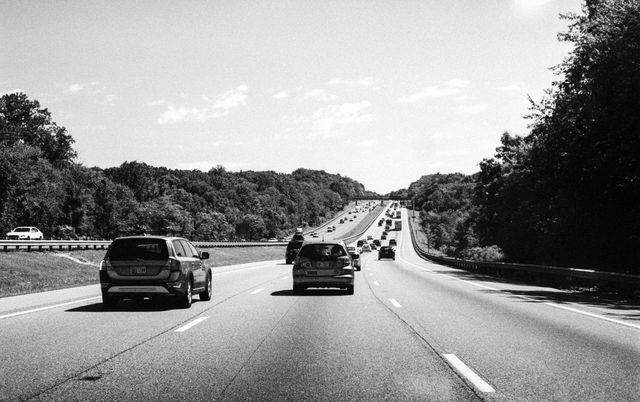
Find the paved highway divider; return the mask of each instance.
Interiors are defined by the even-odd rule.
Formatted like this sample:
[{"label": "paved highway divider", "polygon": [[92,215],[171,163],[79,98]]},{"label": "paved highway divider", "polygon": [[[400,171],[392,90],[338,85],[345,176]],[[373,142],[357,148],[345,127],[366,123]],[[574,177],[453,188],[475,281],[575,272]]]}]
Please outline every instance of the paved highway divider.
[{"label": "paved highway divider", "polygon": [[495,262],[486,262],[461,259],[434,255],[422,249],[416,240],[411,221],[409,218],[409,226],[413,247],[420,257],[440,264],[473,272],[502,277],[509,277],[530,282],[568,288],[572,286],[591,286],[596,285],[604,289],[615,289],[633,292],[640,289],[640,276],[583,269],[529,264],[522,264]]}]

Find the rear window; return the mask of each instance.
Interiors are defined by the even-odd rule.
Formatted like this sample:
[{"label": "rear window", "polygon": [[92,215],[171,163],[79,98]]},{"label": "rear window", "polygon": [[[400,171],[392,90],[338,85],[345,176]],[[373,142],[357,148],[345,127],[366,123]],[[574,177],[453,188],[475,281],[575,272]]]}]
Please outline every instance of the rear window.
[{"label": "rear window", "polygon": [[115,239],[111,246],[109,253],[109,258],[113,260],[126,260],[130,259],[151,260],[166,260],[168,257],[166,242],[162,239],[131,238],[133,239]]},{"label": "rear window", "polygon": [[19,227],[14,229],[14,232],[29,232],[30,230],[30,228],[26,227]]},{"label": "rear window", "polygon": [[311,259],[317,259],[325,257],[335,257],[335,258],[348,255],[342,246],[338,244],[311,244],[303,247],[300,251],[298,255],[304,257]]}]

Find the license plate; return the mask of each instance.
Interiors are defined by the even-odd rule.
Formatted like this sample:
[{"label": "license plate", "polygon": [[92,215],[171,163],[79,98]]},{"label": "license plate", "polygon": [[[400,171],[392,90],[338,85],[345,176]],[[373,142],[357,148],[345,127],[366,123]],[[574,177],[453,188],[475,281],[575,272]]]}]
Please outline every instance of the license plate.
[{"label": "license plate", "polygon": [[326,262],[317,262],[317,267],[320,268],[328,268],[330,265],[330,263],[325,261]]},{"label": "license plate", "polygon": [[307,275],[317,275],[317,271],[307,271],[307,273],[306,271]]},{"label": "license plate", "polygon": [[132,273],[133,275],[137,275],[146,274],[146,267],[133,267],[132,269]]}]

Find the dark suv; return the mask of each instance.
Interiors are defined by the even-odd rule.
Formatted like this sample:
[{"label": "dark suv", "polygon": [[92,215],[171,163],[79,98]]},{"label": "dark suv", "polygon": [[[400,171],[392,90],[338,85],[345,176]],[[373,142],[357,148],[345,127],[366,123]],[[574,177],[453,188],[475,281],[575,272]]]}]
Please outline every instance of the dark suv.
[{"label": "dark suv", "polygon": [[286,251],[286,257],[285,255],[286,264],[291,264],[294,260],[303,244],[303,240],[293,240],[288,243]]},{"label": "dark suv", "polygon": [[386,246],[382,246],[378,251],[378,260],[379,260],[383,258],[389,258],[393,260],[395,260],[395,251],[392,247]]},{"label": "dark suv", "polygon": [[152,236],[133,236],[114,239],[100,265],[100,278],[103,304],[105,308],[114,307],[120,299],[129,298],[140,299],[146,297],[160,297],[167,296],[176,298],[181,306],[187,308],[191,306],[193,293],[199,294],[200,300],[209,301],[212,296],[212,272],[202,261],[209,258],[209,253],[205,252],[199,253],[191,243],[183,238]]}]

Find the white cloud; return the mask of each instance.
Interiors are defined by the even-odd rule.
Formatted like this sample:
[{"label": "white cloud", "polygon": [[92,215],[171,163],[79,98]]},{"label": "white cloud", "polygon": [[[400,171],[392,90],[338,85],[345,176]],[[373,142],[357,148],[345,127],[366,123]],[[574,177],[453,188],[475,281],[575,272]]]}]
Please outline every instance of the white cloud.
[{"label": "white cloud", "polygon": [[483,103],[478,104],[465,106],[460,106],[460,111],[464,113],[475,114],[482,112],[488,109],[490,105]]},{"label": "white cloud", "polygon": [[279,91],[279,92],[273,95],[272,97],[276,99],[281,99],[290,97],[289,96],[289,94],[285,91]]},{"label": "white cloud", "polygon": [[176,107],[170,104],[167,110],[156,120],[160,124],[176,123],[184,121],[195,121],[202,122],[211,119],[216,119],[228,115],[232,109],[245,104],[247,96],[245,93],[249,88],[245,85],[241,85],[233,90],[227,91],[217,95],[212,98],[202,94],[201,99],[208,104],[201,107],[188,107],[184,106]]},{"label": "white cloud", "polygon": [[511,92],[527,92],[528,90],[524,84],[520,83],[514,83],[516,84],[512,84],[500,87],[498,89],[502,91]]},{"label": "white cloud", "polygon": [[367,77],[363,77],[356,79],[346,79],[334,78],[328,82],[331,85],[343,85],[349,87],[371,87],[373,84],[372,79]]},{"label": "white cloud", "polygon": [[364,110],[371,106],[370,102],[366,101],[362,101],[357,103],[347,103],[340,105],[331,105],[315,112],[311,121],[311,129],[314,134],[322,134],[325,136],[333,136],[342,135],[342,132],[335,130],[340,126],[355,124],[368,123],[372,121],[372,116],[369,114],[361,114]]},{"label": "white cloud", "polygon": [[469,80],[453,79],[438,85],[427,87],[418,92],[398,98],[398,102],[403,103],[412,103],[431,98],[435,98],[451,96],[461,94],[465,88],[469,86]]},{"label": "white cloud", "polygon": [[316,97],[321,95],[325,92],[324,91],[323,89],[315,89],[313,90],[307,91],[304,95],[305,98]]},{"label": "white cloud", "polygon": [[64,92],[71,93],[77,93],[83,90],[85,86],[82,84],[70,84],[64,91]]}]

